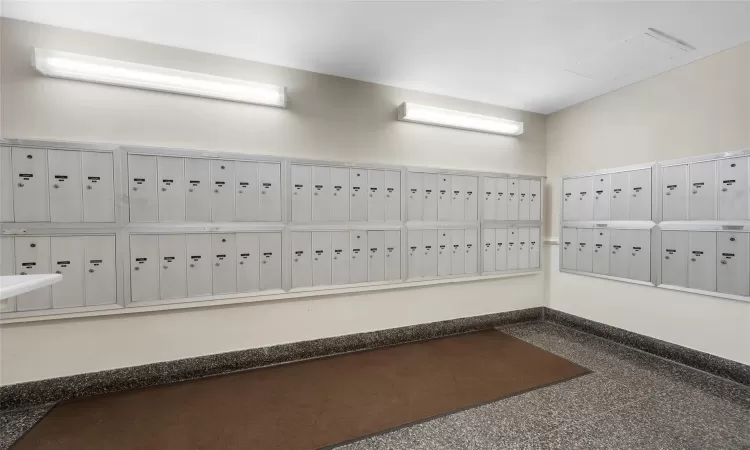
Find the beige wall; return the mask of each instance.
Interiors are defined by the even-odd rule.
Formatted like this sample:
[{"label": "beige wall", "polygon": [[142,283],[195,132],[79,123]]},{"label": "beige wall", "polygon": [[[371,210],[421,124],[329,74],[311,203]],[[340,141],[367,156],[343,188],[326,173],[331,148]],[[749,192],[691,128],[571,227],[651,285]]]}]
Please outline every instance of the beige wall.
[{"label": "beige wall", "polygon": [[[546,169],[545,148],[546,120],[544,116],[487,105],[158,45],[2,19],[2,104],[2,137],[99,142],[222,150],[355,162],[372,162],[486,170],[543,175]],[[0,382],[10,383],[329,336],[519,309],[544,305],[543,274],[532,276],[391,291],[135,315],[12,325],[0,327]],[[43,47],[288,86],[289,104],[286,110],[41,77],[30,67],[30,53],[33,46]],[[515,138],[396,122],[396,107],[405,100],[525,121],[525,135]]]},{"label": "beige wall", "polygon": [[[560,189],[561,176],[600,169],[727,151],[750,149],[750,42],[726,51],[548,116],[547,142],[548,208],[547,236],[559,236]],[[551,250],[548,304],[553,308],[686,346],[750,364],[750,303],[733,301],[566,274],[558,271],[558,247]]]}]

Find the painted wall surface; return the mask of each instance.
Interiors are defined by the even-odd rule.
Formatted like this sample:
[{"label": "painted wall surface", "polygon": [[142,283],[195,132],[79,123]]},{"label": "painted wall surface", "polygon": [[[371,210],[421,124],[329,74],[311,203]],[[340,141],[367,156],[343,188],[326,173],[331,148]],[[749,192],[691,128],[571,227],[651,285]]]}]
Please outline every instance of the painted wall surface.
[{"label": "painted wall surface", "polygon": [[[547,202],[547,236],[559,236],[560,192],[561,176],[607,168],[750,148],[750,42],[742,45],[548,116],[547,156],[548,193]],[[745,363],[750,365],[750,303],[727,300],[574,275],[558,273],[558,248],[554,248],[550,268],[548,305],[555,309]]]},{"label": "painted wall surface", "polygon": [[[545,174],[546,118],[541,115],[208,54],[11,20],[1,19],[2,137],[114,143],[232,151],[318,159],[488,170],[537,175]],[[155,313],[9,325],[0,328],[0,382],[6,384],[255,347],[540,306],[544,304],[543,274],[532,276],[358,294]],[[30,64],[31,47],[42,47],[288,86],[288,110],[48,78],[36,74]],[[396,108],[404,100],[524,121],[526,134],[516,138],[396,122]]]}]

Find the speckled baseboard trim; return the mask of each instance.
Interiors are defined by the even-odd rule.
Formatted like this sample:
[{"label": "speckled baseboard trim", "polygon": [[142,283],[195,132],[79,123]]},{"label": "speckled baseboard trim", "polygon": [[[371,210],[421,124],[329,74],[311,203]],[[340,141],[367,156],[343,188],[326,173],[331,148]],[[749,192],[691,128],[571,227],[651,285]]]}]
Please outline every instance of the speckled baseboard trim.
[{"label": "speckled baseboard trim", "polygon": [[416,325],[356,334],[264,347],[145,365],[16,384],[0,386],[0,410],[25,407],[77,397],[93,395],[163,384],[295,361],[428,339],[516,323],[541,320],[543,307],[527,309]]},{"label": "speckled baseboard trim", "polygon": [[654,355],[746,385],[750,385],[750,366],[703,352],[601,323],[545,307],[543,313],[543,320],[566,326],[628,346]]}]

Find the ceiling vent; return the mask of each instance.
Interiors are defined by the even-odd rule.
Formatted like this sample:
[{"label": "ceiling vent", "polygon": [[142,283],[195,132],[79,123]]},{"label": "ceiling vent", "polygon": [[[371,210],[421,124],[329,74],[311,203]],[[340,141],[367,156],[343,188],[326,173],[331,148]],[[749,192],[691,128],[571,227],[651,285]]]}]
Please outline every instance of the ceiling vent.
[{"label": "ceiling vent", "polygon": [[681,40],[675,38],[653,28],[650,28],[644,32],[613,43],[602,51],[597,53],[593,53],[577,61],[576,64],[566,70],[593,80],[609,81],[621,78],[627,78],[638,73],[662,66],[666,62],[681,56],[688,52],[695,50],[692,46]]}]

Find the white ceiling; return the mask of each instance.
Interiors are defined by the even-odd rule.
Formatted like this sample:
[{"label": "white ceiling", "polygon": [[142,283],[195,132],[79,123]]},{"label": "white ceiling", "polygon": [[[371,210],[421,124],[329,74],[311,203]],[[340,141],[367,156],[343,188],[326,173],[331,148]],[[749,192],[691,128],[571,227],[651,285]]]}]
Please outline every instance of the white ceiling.
[{"label": "white ceiling", "polygon": [[[219,54],[543,113],[550,113],[750,40],[750,2],[572,2],[566,1],[518,2],[428,1],[345,2],[169,1],[45,1],[4,1],[3,16]],[[685,51],[623,46],[622,40],[644,44],[643,33],[652,27],[689,43],[696,50]]]}]

